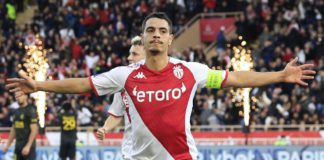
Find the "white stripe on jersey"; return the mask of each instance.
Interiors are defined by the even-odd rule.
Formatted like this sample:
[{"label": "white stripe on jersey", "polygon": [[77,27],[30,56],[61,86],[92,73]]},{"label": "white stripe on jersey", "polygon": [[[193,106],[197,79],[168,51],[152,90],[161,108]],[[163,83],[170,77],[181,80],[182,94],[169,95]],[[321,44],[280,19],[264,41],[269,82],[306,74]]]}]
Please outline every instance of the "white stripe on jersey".
[{"label": "white stripe on jersey", "polygon": [[132,128],[131,132],[133,136],[132,137],[132,144],[133,142],[131,153],[131,159],[138,160],[171,160],[173,159],[171,155],[168,152],[162,145],[149,130],[144,123],[136,110],[134,106],[134,104],[130,98],[128,96],[128,101],[131,107],[129,109],[130,115],[133,122],[134,123],[131,123]]}]

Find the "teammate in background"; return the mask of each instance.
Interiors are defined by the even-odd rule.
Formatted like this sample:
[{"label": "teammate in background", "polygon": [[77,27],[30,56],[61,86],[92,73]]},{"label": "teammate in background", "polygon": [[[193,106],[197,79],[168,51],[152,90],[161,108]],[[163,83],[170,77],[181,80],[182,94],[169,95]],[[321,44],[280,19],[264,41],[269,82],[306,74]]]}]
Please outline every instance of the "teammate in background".
[{"label": "teammate in background", "polygon": [[16,141],[14,153],[14,159],[21,160],[35,160],[36,158],[36,143],[35,141],[38,130],[37,121],[36,111],[36,107],[32,105],[28,104],[28,97],[26,94],[20,93],[20,96],[17,96],[18,92],[16,92],[15,95],[17,102],[18,100],[19,108],[14,112],[13,119],[13,125],[11,128],[8,141],[2,151],[5,154],[13,141],[16,137]]},{"label": "teammate in background", "polygon": [[256,87],[279,82],[292,83],[296,83],[305,86],[309,85],[303,80],[313,79],[315,71],[308,69],[313,67],[313,64],[297,65],[297,58],[287,64],[284,70],[277,72],[260,72],[246,71],[232,72],[211,70],[206,65],[194,62],[185,62],[168,56],[168,51],[173,39],[171,20],[167,17],[165,13],[156,12],[147,16],[142,23],[142,40],[146,55],[145,64],[139,64],[132,66],[117,67],[108,72],[86,78],[76,78],[61,80],[40,82],[32,79],[23,72],[18,73],[23,79],[16,78],[8,79],[7,87],[10,88],[10,92],[22,91],[28,93],[39,91],[43,91],[61,93],[82,93],[92,91],[97,95],[113,94],[120,91],[125,90],[126,96],[129,103],[129,111],[132,122],[131,124],[132,132],[132,148],[131,159],[170,160],[176,159],[181,160],[198,159],[198,152],[192,135],[190,129],[190,117],[193,105],[192,103],[194,95],[197,89],[202,87],[213,88],[236,87]]},{"label": "teammate in background", "polygon": [[[108,111],[110,115],[105,122],[104,126],[98,129],[97,134],[99,139],[103,141],[105,134],[115,128],[121,121],[123,115],[125,124],[124,131],[124,136],[122,144],[122,151],[123,159],[130,159],[130,153],[132,144],[131,137],[131,120],[129,114],[129,104],[126,97],[125,96],[125,91],[121,91],[123,92],[115,93],[114,95],[113,102],[110,107]],[[130,64],[136,63],[145,58],[145,54],[143,45],[141,41],[141,37],[137,36],[132,39],[131,44],[132,45],[129,52],[129,56],[127,58]]]},{"label": "teammate in background", "polygon": [[65,103],[64,103],[62,108],[59,113],[59,123],[61,127],[61,140],[60,145],[59,156],[61,160],[65,160],[68,158],[71,160],[75,160],[76,149],[77,131],[77,113],[72,107],[71,103],[67,102]]}]

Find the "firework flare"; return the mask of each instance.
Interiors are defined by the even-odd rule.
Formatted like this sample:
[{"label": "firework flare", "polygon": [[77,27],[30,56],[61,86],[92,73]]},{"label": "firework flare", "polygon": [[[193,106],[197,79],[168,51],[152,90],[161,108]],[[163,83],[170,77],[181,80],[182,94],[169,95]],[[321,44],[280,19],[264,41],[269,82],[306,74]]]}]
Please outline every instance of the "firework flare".
[{"label": "firework flare", "polygon": [[[49,67],[47,58],[46,57],[48,51],[43,48],[43,43],[39,36],[36,36],[35,42],[29,46],[25,46],[26,51],[27,51],[24,58],[23,67],[26,69],[28,76],[32,78],[37,81],[45,81],[47,78],[47,72]],[[45,121],[46,101],[46,93],[42,91],[37,92],[30,95],[35,99],[39,121],[40,126],[43,128],[45,125]]]},{"label": "firework flare", "polygon": [[[250,50],[246,49],[247,42],[243,40],[242,36],[239,36],[240,44],[240,45],[232,47],[235,56],[231,59],[231,63],[233,67],[234,71],[251,71],[253,67],[253,63]],[[249,99],[251,88],[240,88],[231,91],[234,98],[233,99],[233,103],[234,101],[236,106],[244,106],[243,111],[245,112],[241,113],[244,117],[244,122],[245,126],[248,126],[250,117],[249,118],[250,108],[250,97]]]}]

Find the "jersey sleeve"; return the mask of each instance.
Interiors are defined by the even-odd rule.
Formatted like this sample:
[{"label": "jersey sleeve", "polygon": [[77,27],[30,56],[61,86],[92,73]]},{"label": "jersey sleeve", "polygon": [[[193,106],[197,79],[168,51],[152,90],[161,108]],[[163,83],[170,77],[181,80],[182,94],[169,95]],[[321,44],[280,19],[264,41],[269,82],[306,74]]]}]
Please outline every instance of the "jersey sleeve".
[{"label": "jersey sleeve", "polygon": [[119,91],[123,88],[124,84],[123,84],[125,80],[123,74],[125,74],[125,67],[117,67],[107,72],[106,72],[96,75],[90,76],[89,79],[91,86],[95,94],[99,96],[107,94],[111,94],[115,93]]},{"label": "jersey sleeve", "polygon": [[34,124],[37,123],[37,116],[35,107],[30,107],[29,112],[28,121],[30,121],[30,124]]},{"label": "jersey sleeve", "polygon": [[197,82],[199,88],[207,87],[208,88],[215,88],[219,89],[222,88],[227,79],[228,73],[227,71],[223,70],[213,70],[211,69],[206,65],[194,62],[189,62],[189,67],[191,71],[192,71]]},{"label": "jersey sleeve", "polygon": [[120,91],[119,93],[115,93],[113,99],[113,101],[108,111],[109,114],[116,117],[120,117],[123,116],[125,109],[125,108],[122,98]]}]

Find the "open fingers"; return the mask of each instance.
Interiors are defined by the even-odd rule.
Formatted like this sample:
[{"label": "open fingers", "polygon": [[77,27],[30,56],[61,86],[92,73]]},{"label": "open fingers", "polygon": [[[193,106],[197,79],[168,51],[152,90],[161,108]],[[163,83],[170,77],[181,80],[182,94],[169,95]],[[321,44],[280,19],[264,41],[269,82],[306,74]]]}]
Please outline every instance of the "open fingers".
[{"label": "open fingers", "polygon": [[10,90],[8,91],[11,92],[11,93],[21,91],[21,88],[18,87]]},{"label": "open fingers", "polygon": [[314,79],[314,76],[302,76],[301,79],[304,79],[309,80]]},{"label": "open fingers", "polygon": [[19,86],[19,83],[10,83],[5,86],[7,88],[15,88]]},{"label": "open fingers", "polygon": [[23,80],[24,79],[18,78],[9,78],[5,80],[10,83],[19,82]]},{"label": "open fingers", "polygon": [[297,83],[303,86],[308,86],[308,83],[305,82],[301,80],[298,80]]},{"label": "open fingers", "polygon": [[295,58],[287,64],[294,66],[295,66],[298,60],[298,57]]},{"label": "open fingers", "polygon": [[311,70],[304,70],[301,72],[305,75],[315,75],[317,73],[315,71]]},{"label": "open fingers", "polygon": [[313,68],[314,66],[314,64],[305,64],[298,66],[302,69]]}]

